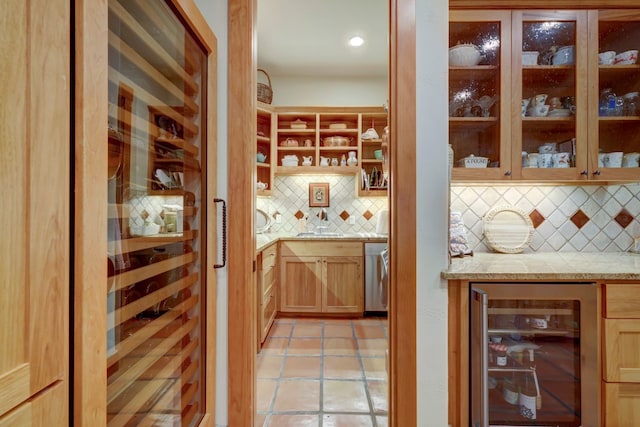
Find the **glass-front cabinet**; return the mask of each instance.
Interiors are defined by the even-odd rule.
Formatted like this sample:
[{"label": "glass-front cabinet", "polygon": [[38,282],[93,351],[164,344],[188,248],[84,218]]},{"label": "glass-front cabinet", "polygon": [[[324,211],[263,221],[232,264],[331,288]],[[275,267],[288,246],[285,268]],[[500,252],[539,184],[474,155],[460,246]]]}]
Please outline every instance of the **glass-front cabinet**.
[{"label": "glass-front cabinet", "polygon": [[509,69],[511,58],[511,13],[507,11],[451,11],[449,29],[449,140],[453,154],[452,180],[494,180],[509,179],[511,175],[511,155],[510,134],[511,130]]},{"label": "glass-front cabinet", "polygon": [[207,87],[207,52],[177,16],[170,3],[145,0],[133,2],[108,0],[108,82],[109,116],[102,119],[108,124],[108,220],[107,352],[107,426],[155,425],[192,426],[200,422],[204,408],[204,331],[206,210],[203,201],[206,189]]},{"label": "glass-front cabinet", "polygon": [[640,154],[640,67],[638,63],[638,51],[640,47],[640,11],[636,10],[589,11],[589,25],[599,29],[589,33],[589,44],[598,47],[590,50],[590,79],[597,82],[593,88],[589,112],[589,122],[594,123],[593,132],[593,144],[590,154],[592,178],[606,180],[637,180]]},{"label": "glass-front cabinet", "polygon": [[587,103],[587,11],[515,11],[513,15],[513,40],[512,75],[514,92],[512,97],[513,133],[513,163],[515,174],[523,179],[548,180],[583,180],[588,178],[587,152],[588,134],[586,109]]}]

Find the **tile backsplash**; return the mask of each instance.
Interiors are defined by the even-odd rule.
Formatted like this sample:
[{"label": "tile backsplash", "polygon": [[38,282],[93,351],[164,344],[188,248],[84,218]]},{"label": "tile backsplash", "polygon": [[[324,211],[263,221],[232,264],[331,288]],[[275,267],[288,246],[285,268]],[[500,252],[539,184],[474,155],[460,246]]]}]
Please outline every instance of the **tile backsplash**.
[{"label": "tile backsplash", "polygon": [[510,205],[518,207],[528,213],[535,227],[532,243],[524,252],[604,252],[627,251],[632,247],[635,237],[640,237],[640,183],[618,185],[596,186],[467,186],[451,185],[451,210],[461,212],[466,229],[470,247],[475,252],[492,252],[483,236],[482,216],[491,208],[498,205]]},{"label": "tile backsplash", "polygon": [[[256,207],[271,215],[274,219],[270,232],[297,232],[301,231],[302,224],[299,219],[308,214],[307,229],[311,230],[321,223],[318,215],[322,208],[309,207],[309,183],[329,183],[329,191],[330,205],[327,209],[329,230],[346,233],[375,232],[378,215],[380,211],[388,208],[388,198],[384,197],[360,198],[356,197],[356,187],[355,176],[341,175],[326,175],[322,176],[306,175],[290,175],[285,176],[276,176],[273,183],[272,197],[257,197]],[[276,215],[280,215],[280,222],[275,221]]]}]

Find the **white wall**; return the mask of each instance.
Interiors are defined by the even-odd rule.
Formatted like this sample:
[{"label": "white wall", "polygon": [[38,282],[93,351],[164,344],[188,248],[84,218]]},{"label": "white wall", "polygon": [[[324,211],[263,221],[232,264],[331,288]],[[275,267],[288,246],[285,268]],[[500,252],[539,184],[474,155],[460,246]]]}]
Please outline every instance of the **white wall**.
[{"label": "white wall", "polygon": [[[382,106],[388,99],[388,81],[386,77],[349,78],[337,79],[318,77],[304,77],[276,76],[270,75],[273,93],[272,105],[283,106]],[[258,74],[258,81],[266,83],[266,79],[263,74]]]},{"label": "white wall", "polygon": [[[447,99],[448,0],[416,0],[417,60],[417,162],[417,216],[418,220],[417,239],[417,354],[418,376],[417,402],[419,427],[442,427],[447,425],[447,298],[446,283],[440,280],[440,271],[447,267],[447,226],[448,204],[447,159],[448,121],[446,105]],[[218,129],[218,195],[224,199],[227,195],[227,126],[227,1],[194,0],[218,38]],[[217,270],[218,288],[217,338],[216,426],[227,426],[227,270]],[[298,99],[288,95],[277,80],[272,81],[274,88],[274,103],[280,95],[291,105],[299,104]],[[307,85],[305,91],[308,96],[304,105],[321,105],[330,100],[319,93],[310,94],[311,86]],[[331,104],[353,105],[351,96],[355,97],[355,84],[349,97],[336,98]],[[379,105],[387,100],[386,96],[380,101],[377,96],[370,100],[371,105]],[[356,105],[364,105],[364,96],[362,97]],[[278,105],[286,104],[278,99]]]},{"label": "white wall", "polygon": [[[228,55],[227,42],[228,38],[227,21],[227,2],[220,0],[195,0],[195,2],[218,39],[218,66],[217,70],[218,108],[217,161],[216,175],[218,188],[216,197],[228,200],[227,182],[227,143],[228,139],[227,124],[227,101]],[[215,270],[217,283],[216,344],[218,351],[216,355],[216,402],[215,425],[219,427],[226,427],[228,423],[228,398],[227,385],[228,359],[227,355],[228,329],[227,315],[228,311],[228,279],[227,268]]]},{"label": "white wall", "polygon": [[447,293],[446,282],[440,279],[440,272],[447,268],[448,180],[447,164],[448,118],[447,106],[448,89],[448,0],[416,0],[416,66],[417,82],[416,95],[417,171],[416,175],[417,189],[417,302],[417,375],[418,427],[438,427],[447,426],[448,415],[447,336]]}]

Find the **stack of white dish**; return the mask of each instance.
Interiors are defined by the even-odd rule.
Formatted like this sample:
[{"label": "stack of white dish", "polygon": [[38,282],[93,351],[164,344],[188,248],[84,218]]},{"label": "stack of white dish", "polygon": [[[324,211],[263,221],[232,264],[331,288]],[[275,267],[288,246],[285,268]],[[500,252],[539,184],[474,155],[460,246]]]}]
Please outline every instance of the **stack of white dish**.
[{"label": "stack of white dish", "polygon": [[282,159],[282,166],[289,167],[294,167],[298,166],[299,161],[298,156],[294,155],[284,155]]}]

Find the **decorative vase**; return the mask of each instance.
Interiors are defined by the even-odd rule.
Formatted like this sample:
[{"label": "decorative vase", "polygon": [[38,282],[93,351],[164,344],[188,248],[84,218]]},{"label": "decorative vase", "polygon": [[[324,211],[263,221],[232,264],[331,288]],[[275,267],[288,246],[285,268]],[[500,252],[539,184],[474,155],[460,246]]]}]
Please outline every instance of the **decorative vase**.
[{"label": "decorative vase", "polygon": [[348,152],[348,158],[346,162],[348,166],[356,166],[358,163],[356,156],[356,152],[355,151],[352,151]]}]

